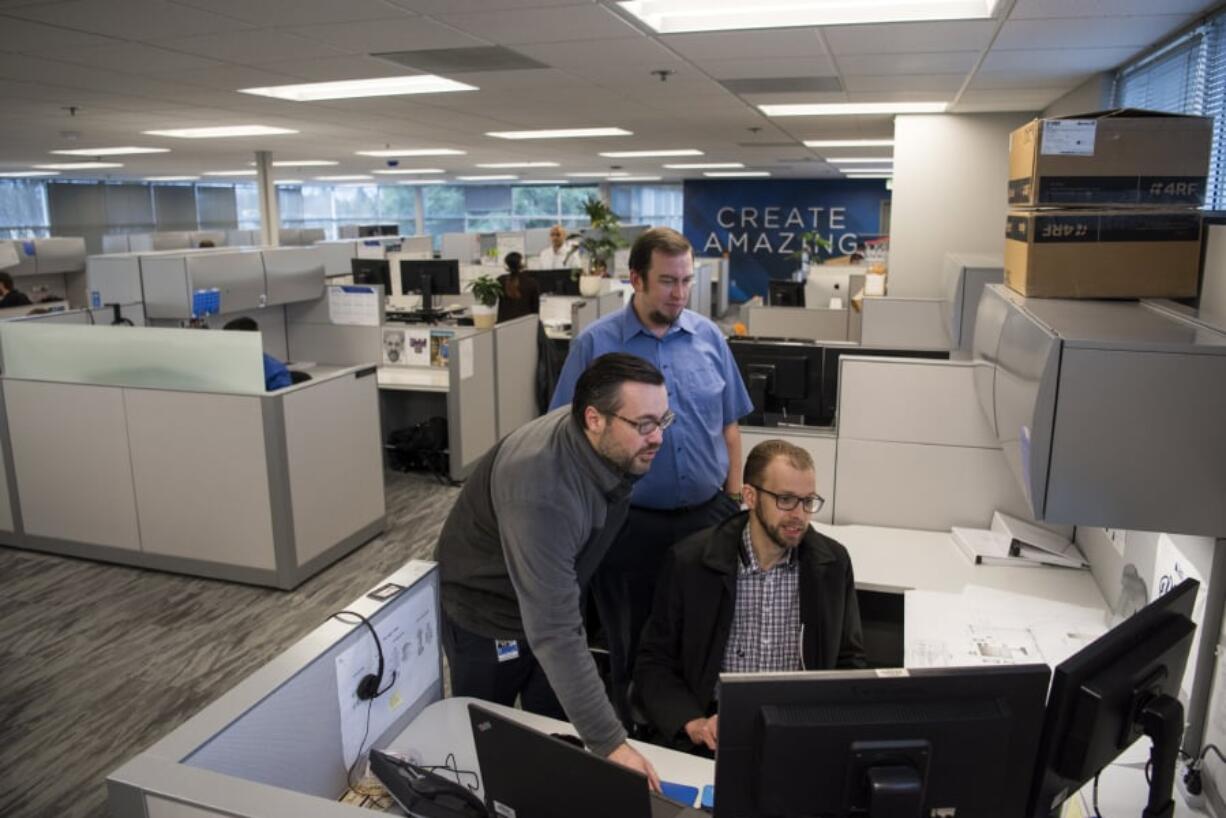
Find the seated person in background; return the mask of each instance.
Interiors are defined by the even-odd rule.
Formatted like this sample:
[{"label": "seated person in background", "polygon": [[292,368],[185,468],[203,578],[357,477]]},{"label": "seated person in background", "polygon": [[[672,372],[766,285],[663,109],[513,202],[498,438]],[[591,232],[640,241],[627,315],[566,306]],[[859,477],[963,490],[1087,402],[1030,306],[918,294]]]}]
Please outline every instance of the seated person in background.
[{"label": "seated person in background", "polygon": [[666,557],[656,588],[653,610],[642,634],[635,670],[635,697],[665,741],[680,749],[708,753],[717,750],[717,683],[720,672],[772,672],[866,667],[852,567],[845,547],[812,529],[809,519],[821,506],[812,459],[806,451],[783,440],[766,440],[751,450],[744,468],[743,501],[749,509],[678,543]]},{"label": "seated person in background", "polygon": [[197,246],[200,249],[206,249],[215,248],[215,243],[210,239],[202,239]]},{"label": "seated person in background", "polygon": [[6,308],[26,306],[32,303],[29,297],[23,293],[15,289],[13,277],[7,272],[0,272],[0,308]]},{"label": "seated person in background", "polygon": [[[264,352],[263,359],[266,391],[273,391],[290,386],[293,382],[289,369],[280,361]],[[226,330],[249,331],[259,332],[258,323],[252,318],[244,316],[232,320],[226,323],[222,329]]]},{"label": "seated person in background", "polygon": [[498,303],[497,323],[499,323],[531,314],[539,314],[540,304],[540,295],[538,283],[524,269],[524,260],[522,254],[514,251],[506,255],[504,262],[507,273],[499,277],[498,281],[502,288],[502,293]]}]

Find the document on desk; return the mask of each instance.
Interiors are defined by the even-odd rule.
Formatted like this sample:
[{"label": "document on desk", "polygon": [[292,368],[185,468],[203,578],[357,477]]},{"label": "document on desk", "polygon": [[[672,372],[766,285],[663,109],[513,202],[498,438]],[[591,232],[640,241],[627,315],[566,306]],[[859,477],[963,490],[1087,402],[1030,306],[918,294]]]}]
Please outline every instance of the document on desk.
[{"label": "document on desk", "polygon": [[[380,689],[383,693],[372,700],[362,701],[357,696],[357,686],[364,675],[376,673],[378,668],[378,652],[368,629],[359,624],[354,631],[360,635],[352,645],[336,657],[337,687],[344,763],[347,769],[363,750],[362,742],[365,736],[367,744],[382,733],[414,703],[438,678],[440,663],[439,637],[434,626],[434,590],[428,587],[417,592],[391,615],[375,624],[384,656],[384,674]],[[369,708],[369,730],[366,724]]]},{"label": "document on desk", "polygon": [[969,586],[960,594],[914,590],[905,593],[905,666],[910,667],[933,667],[1019,664],[1043,661],[1054,666],[1097,638],[1107,630],[1107,612],[1101,609],[1064,603],[978,586]]}]

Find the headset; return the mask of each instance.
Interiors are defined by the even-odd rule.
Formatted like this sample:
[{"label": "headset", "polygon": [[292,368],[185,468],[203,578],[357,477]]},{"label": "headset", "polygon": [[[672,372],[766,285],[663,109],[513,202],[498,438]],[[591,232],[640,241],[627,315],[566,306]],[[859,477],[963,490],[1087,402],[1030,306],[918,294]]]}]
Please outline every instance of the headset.
[{"label": "headset", "polygon": [[375,644],[378,658],[378,663],[376,672],[372,674],[367,674],[359,681],[356,691],[357,698],[362,701],[370,701],[388,692],[396,683],[398,672],[393,670],[391,679],[386,687],[379,689],[383,682],[384,668],[384,657],[380,640],[375,629],[369,620],[361,614],[351,610],[343,610],[330,615],[334,618],[339,618],[344,615],[356,617],[369,629]]}]

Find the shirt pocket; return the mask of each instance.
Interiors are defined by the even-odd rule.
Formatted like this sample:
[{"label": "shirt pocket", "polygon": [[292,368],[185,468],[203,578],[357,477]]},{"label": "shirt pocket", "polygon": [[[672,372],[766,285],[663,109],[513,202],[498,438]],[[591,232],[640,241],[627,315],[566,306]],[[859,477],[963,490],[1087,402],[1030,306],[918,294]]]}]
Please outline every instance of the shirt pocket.
[{"label": "shirt pocket", "polygon": [[695,413],[707,426],[723,427],[723,394],[726,382],[719,370],[705,360],[700,360],[680,370],[681,393],[679,397],[683,410]]}]

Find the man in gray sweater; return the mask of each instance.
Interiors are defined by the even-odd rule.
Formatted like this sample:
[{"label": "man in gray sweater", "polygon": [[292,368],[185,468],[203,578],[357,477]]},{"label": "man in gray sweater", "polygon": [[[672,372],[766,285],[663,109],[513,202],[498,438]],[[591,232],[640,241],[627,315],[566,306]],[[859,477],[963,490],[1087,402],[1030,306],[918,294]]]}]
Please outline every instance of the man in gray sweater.
[{"label": "man in gray sweater", "polygon": [[451,673],[452,693],[512,705],[518,695],[525,709],[570,721],[591,750],[647,776],[653,788],[659,789],[658,777],[649,762],[630,747],[589,652],[580,607],[580,596],[627,516],[632,480],[647,472],[672,420],[662,374],[646,360],[620,352],[597,357],[577,381],[572,405],[559,408],[511,433],[476,465],[443,527],[436,552],[441,577],[443,618],[442,637]]}]

